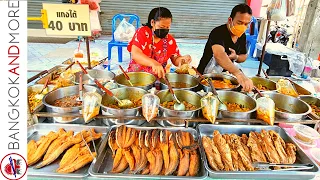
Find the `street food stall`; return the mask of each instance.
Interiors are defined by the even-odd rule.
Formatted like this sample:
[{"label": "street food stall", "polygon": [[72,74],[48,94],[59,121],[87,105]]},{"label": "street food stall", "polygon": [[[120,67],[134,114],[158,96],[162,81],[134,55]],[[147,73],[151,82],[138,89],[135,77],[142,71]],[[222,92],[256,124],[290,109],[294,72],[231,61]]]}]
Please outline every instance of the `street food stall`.
[{"label": "street food stall", "polygon": [[[126,178],[161,179],[216,179],[235,178],[240,179],[253,178],[276,179],[311,179],[316,177],[319,172],[318,159],[319,153],[318,149],[320,136],[317,130],[319,118],[319,100],[313,94],[290,79],[283,77],[251,77],[257,90],[250,94],[242,92],[236,78],[229,74],[209,74],[201,75],[191,70],[168,73],[165,79],[160,80],[160,85],[155,85],[157,80],[152,74],[136,72],[118,74],[105,70],[89,69],[86,63],[70,63],[60,65],[29,79],[28,100],[31,115],[28,130],[28,179],[63,178],[77,178],[88,179],[111,178],[117,179]],[[259,98],[261,97],[272,99],[274,116],[273,123],[261,117]],[[283,89],[285,82],[289,82],[294,91]],[[220,104],[226,105],[225,110]]]}]

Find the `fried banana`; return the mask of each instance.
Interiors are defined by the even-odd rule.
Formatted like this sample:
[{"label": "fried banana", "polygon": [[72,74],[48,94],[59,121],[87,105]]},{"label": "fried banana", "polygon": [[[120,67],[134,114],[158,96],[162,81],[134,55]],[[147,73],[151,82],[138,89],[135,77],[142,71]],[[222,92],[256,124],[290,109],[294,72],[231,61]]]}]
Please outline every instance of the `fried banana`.
[{"label": "fried banana", "polygon": [[118,166],[117,167],[112,169],[112,173],[120,173],[124,171],[129,165],[125,157],[123,155]]},{"label": "fried banana", "polygon": [[29,162],[30,159],[36,151],[37,149],[37,144],[35,140],[30,140],[27,146],[27,158]]},{"label": "fried banana", "polygon": [[127,139],[125,144],[124,147],[124,148],[128,148],[134,143],[137,138],[137,130],[133,128],[128,128],[128,131],[130,131],[126,134],[129,134],[128,139]]},{"label": "fried banana", "polygon": [[77,144],[75,145],[68,150],[67,151],[62,158],[59,164],[59,168],[63,169],[65,167],[69,164],[75,161],[76,157],[77,158],[80,151],[80,144]]},{"label": "fried banana", "polygon": [[125,157],[127,162],[128,162],[130,169],[130,171],[133,171],[135,167],[135,161],[133,156],[129,150],[125,150],[124,153],[124,157]]},{"label": "fried banana", "polygon": [[156,166],[156,160],[155,156],[152,151],[149,151],[146,156],[147,156],[147,158],[149,163],[150,175],[152,172],[152,170],[153,172]]},{"label": "fried banana", "polygon": [[176,144],[175,145],[173,134],[171,134],[169,138],[169,165],[165,172],[165,175],[169,175],[173,173],[178,168],[179,162],[179,153],[177,149]]},{"label": "fried banana", "polygon": [[[134,171],[136,171],[140,164],[141,156],[141,147],[140,149],[137,145],[133,144],[135,145],[131,145],[133,146],[131,147],[133,156],[134,157],[135,165]],[[130,166],[130,163],[129,164]]]},{"label": "fried banana", "polygon": [[160,148],[162,152],[164,163],[164,168],[166,171],[169,167],[170,160],[169,153],[169,143],[168,145],[169,140],[168,135],[169,137],[169,131],[165,130],[160,132]]},{"label": "fried banana", "polygon": [[91,156],[91,154],[87,154],[79,157],[71,164],[63,168],[59,168],[57,171],[57,172],[62,173],[70,173],[78,170],[83,167],[89,163],[93,161],[94,157],[96,157],[96,153],[94,151],[94,154],[93,152]]},{"label": "fried banana", "polygon": [[150,165],[147,165],[145,169],[143,169],[141,173],[142,175],[146,175],[150,173]]},{"label": "fried banana", "polygon": [[122,148],[118,148],[116,152],[116,154],[113,161],[113,168],[111,169],[113,169],[117,168],[121,161],[123,153],[123,149]]},{"label": "fried banana", "polygon": [[41,144],[37,147],[37,149],[31,157],[28,162],[28,166],[35,165],[33,164],[37,163],[46,152],[49,146],[58,136],[58,134],[54,132],[50,131],[52,132],[49,132],[47,136],[46,136],[41,140]]},{"label": "fried banana", "polygon": [[160,149],[155,149],[157,150],[152,151],[154,155],[155,159],[155,164],[154,169],[150,169],[150,175],[159,175],[162,169],[163,165],[163,158],[162,153]]},{"label": "fried banana", "polygon": [[118,146],[118,147],[123,148],[124,148],[125,141],[126,135],[126,126],[124,125],[122,125],[116,128],[116,142]]},{"label": "fried banana", "polygon": [[116,153],[116,151],[118,148],[118,146],[116,142],[116,132],[117,131],[113,130],[109,133],[108,140],[108,144],[112,152],[112,156],[114,157]]},{"label": "fried banana", "polygon": [[189,170],[190,156],[190,152],[187,150],[182,151],[181,149],[178,149],[180,160],[177,172],[177,176],[185,176],[186,174]]},{"label": "fried banana", "polygon": [[199,172],[200,164],[200,159],[198,154],[196,150],[195,150],[191,152],[190,159],[189,170],[188,172],[189,176],[197,176],[198,172]]}]

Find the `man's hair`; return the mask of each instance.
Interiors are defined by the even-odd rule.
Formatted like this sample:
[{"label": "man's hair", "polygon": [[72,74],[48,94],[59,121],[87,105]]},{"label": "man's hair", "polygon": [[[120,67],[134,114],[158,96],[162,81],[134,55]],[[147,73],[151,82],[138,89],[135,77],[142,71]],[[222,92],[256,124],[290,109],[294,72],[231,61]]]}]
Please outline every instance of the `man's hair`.
[{"label": "man's hair", "polygon": [[252,9],[246,4],[239,4],[237,5],[233,8],[231,13],[230,16],[232,19],[234,18],[237,12],[242,13],[240,14],[247,13],[251,15],[252,15]]}]

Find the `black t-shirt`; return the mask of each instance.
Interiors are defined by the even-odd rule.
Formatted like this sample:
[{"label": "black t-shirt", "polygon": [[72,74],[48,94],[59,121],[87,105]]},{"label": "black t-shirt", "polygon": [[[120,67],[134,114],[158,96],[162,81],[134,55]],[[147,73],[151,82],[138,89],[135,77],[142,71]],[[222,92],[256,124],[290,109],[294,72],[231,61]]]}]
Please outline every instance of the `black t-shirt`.
[{"label": "black t-shirt", "polygon": [[241,54],[245,54],[247,53],[246,44],[246,37],[245,33],[238,39],[236,43],[233,42],[229,31],[226,24],[220,26],[213,29],[210,34],[206,44],[205,47],[204,52],[199,64],[198,68],[197,68],[200,73],[203,73],[207,65],[213,56],[212,47],[214,45],[220,45],[224,47],[227,54],[228,55],[232,54],[231,53],[229,49],[230,48],[234,49],[238,55]]}]

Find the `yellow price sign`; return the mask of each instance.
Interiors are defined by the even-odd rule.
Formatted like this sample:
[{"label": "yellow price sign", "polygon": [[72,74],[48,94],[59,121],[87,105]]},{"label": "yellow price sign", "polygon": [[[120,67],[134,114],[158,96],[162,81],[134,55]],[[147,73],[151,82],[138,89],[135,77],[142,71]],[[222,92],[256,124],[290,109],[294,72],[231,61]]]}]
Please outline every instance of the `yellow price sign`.
[{"label": "yellow price sign", "polygon": [[45,9],[47,13],[48,24],[48,28],[46,30],[46,34],[49,35],[59,35],[82,36],[91,36],[90,17],[89,10],[89,6],[84,4],[53,4],[43,3],[43,9]]}]

